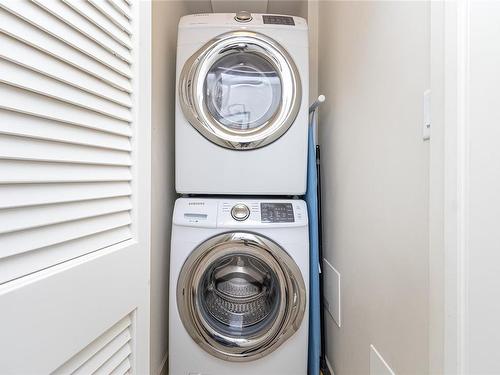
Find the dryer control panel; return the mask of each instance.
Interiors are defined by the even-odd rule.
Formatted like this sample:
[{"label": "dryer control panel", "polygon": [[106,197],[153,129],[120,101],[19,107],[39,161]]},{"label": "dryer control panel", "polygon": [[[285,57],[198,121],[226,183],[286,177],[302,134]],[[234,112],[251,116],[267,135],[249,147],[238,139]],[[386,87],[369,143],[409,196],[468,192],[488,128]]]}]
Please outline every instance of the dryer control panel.
[{"label": "dryer control panel", "polygon": [[181,198],[176,201],[173,220],[176,225],[193,226],[212,228],[240,228],[289,227],[306,226],[308,222],[306,203],[301,200],[295,200],[271,199],[267,200],[251,199],[185,198]]},{"label": "dryer control panel", "polygon": [[271,24],[286,25],[295,26],[294,18],[291,16],[271,15],[262,15],[264,25],[265,24]]},{"label": "dryer control panel", "polygon": [[260,202],[261,219],[262,223],[281,223],[294,222],[294,212],[292,203],[283,203],[265,202]]}]

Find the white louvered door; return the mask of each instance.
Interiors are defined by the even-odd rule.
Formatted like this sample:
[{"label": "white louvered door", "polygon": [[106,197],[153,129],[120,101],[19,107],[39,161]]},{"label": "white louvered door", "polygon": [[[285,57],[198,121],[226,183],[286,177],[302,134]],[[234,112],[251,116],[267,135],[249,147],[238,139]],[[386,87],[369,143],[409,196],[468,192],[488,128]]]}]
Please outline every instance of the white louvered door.
[{"label": "white louvered door", "polygon": [[126,0],[0,0],[0,374],[149,374],[150,147],[150,2]]}]

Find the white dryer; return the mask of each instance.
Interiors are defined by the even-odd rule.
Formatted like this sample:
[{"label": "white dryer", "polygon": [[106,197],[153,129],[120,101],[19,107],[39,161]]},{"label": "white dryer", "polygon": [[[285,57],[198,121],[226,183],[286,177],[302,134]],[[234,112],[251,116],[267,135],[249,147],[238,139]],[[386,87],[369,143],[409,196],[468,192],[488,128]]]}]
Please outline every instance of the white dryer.
[{"label": "white dryer", "polygon": [[237,14],[199,14],[182,17],[179,24],[177,54],[176,142],[176,191],[183,194],[300,195],[305,192],[306,184],[307,133],[308,119],[308,28],[305,20],[299,17],[258,14],[241,12]]},{"label": "white dryer", "polygon": [[202,375],[303,375],[307,373],[308,337],[308,293],[309,265],[307,208],[305,202],[300,200],[275,200],[195,198],[179,198],[174,207],[170,264],[169,359],[170,375]]}]

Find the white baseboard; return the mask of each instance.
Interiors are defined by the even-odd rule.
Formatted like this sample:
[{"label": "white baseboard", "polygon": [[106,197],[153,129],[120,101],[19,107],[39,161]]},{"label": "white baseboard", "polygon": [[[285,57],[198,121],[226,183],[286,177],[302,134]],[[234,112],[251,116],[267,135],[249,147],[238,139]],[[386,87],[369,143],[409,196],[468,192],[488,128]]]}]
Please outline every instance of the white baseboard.
[{"label": "white baseboard", "polygon": [[328,358],[329,357],[325,357],[326,363],[331,375],[334,375],[333,367],[332,366]]}]

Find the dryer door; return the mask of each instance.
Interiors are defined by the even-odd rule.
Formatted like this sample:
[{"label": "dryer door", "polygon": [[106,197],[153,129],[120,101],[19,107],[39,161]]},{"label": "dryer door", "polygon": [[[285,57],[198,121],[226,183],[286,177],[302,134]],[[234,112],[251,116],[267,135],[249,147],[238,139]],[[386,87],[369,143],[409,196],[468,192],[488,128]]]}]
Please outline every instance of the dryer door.
[{"label": "dryer door", "polygon": [[296,118],[300,107],[302,90],[298,71],[290,56],[276,41],[262,34],[246,31],[236,31],[220,35],[205,45],[186,62],[180,76],[179,85],[180,102],[184,114],[190,123],[206,138],[216,144],[227,148],[241,150],[253,149],[264,146],[276,140],[286,132]]},{"label": "dryer door", "polygon": [[207,352],[219,358],[229,361],[250,361],[260,358],[273,351],[291,336],[299,328],[303,318],[306,305],[306,289],[300,270],[290,256],[276,243],[258,235],[244,232],[232,232],[215,236],[198,247],[188,258],[182,268],[177,284],[177,301],[180,318],[192,338]]}]

